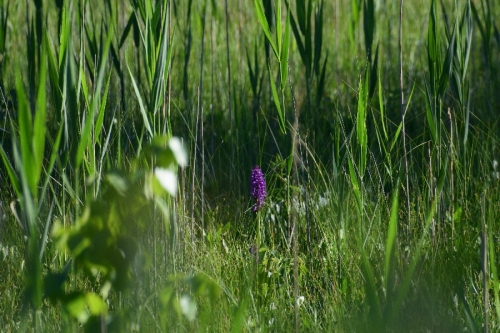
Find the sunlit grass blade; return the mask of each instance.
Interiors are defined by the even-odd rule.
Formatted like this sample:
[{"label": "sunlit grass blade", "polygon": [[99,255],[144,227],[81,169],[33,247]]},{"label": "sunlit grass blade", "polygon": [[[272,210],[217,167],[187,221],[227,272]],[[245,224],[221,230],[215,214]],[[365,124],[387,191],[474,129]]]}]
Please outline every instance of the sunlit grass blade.
[{"label": "sunlit grass blade", "polygon": [[360,158],[359,169],[360,177],[362,178],[365,172],[366,167],[367,151],[367,146],[368,142],[366,124],[367,107],[368,91],[368,82],[369,72],[366,68],[365,74],[361,76],[359,80],[358,99],[357,115],[356,124],[356,129],[357,137],[361,152]]},{"label": "sunlit grass blade", "polygon": [[139,103],[139,109],[143,119],[144,125],[151,139],[153,137],[153,133],[148,116],[144,103],[142,99],[141,94],[138,88],[132,73],[129,67],[128,68],[133,88],[136,95],[136,97]]},{"label": "sunlit grass blade", "polygon": [[278,113],[280,129],[281,129],[282,133],[286,133],[286,129],[285,116],[280,103],[275,83],[270,68],[269,69],[269,74],[272,93],[273,99]]},{"label": "sunlit grass blade", "polygon": [[280,55],[277,47],[271,35],[271,32],[269,28],[269,25],[265,16],[264,11],[264,9],[261,0],[254,0],[254,7],[256,11],[257,18],[266,36],[268,41],[272,48],[276,58],[279,59]]},{"label": "sunlit grass blade", "polygon": [[281,74],[281,90],[283,91],[286,86],[288,78],[288,58],[289,54],[290,36],[290,11],[288,8],[285,29],[285,33],[283,41],[283,45],[281,47],[280,72]]}]

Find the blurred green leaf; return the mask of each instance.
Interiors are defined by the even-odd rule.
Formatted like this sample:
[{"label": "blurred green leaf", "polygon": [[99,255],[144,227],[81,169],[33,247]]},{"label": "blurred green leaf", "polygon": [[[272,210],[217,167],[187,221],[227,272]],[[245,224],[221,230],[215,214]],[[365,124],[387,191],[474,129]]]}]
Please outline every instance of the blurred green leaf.
[{"label": "blurred green leaf", "polygon": [[87,293],[85,296],[86,303],[90,312],[90,314],[94,316],[98,316],[103,315],[107,313],[107,306],[106,304],[101,297],[93,293]]},{"label": "blurred green leaf", "polygon": [[88,320],[89,316],[87,309],[87,304],[85,294],[82,292],[74,292],[69,294],[64,297],[63,306],[64,308],[72,317],[77,319],[80,323],[84,323]]}]

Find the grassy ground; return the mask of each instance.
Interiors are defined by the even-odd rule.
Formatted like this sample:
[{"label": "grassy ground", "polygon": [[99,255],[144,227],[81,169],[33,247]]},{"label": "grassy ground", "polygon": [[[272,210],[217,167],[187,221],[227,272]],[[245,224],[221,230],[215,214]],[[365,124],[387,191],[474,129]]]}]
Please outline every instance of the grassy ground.
[{"label": "grassy ground", "polygon": [[[0,331],[275,332],[494,332],[500,329],[500,285],[498,276],[500,195],[498,100],[500,55],[499,6],[493,1],[309,1],[271,1],[110,1],[20,2],[0,0],[1,175],[0,208]],[[250,173],[255,164],[262,168],[267,186],[265,205],[255,212],[250,191]]]}]

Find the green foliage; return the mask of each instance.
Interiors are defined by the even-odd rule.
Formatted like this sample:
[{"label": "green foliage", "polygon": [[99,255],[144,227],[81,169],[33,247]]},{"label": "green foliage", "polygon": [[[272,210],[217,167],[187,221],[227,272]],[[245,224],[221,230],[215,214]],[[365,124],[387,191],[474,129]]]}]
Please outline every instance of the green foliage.
[{"label": "green foliage", "polygon": [[[115,173],[108,174],[105,178],[106,183],[99,194],[100,199],[94,200],[87,204],[82,214],[73,226],[67,228],[59,222],[53,226],[52,237],[59,251],[66,253],[73,259],[66,266],[74,265],[71,274],[68,269],[60,273],[49,273],[45,279],[45,296],[54,302],[60,302],[69,315],[85,325],[88,331],[94,330],[96,324],[105,319],[109,312],[106,302],[111,292],[127,292],[134,286],[134,270],[148,270],[147,265],[133,267],[138,257],[148,255],[141,252],[140,241],[151,222],[151,214],[155,201],[154,196],[163,196],[165,190],[169,191],[171,184],[177,182],[175,175],[168,179],[162,179],[155,170],[137,169],[130,175]],[[185,151],[175,137],[170,139],[157,137],[151,146],[144,151],[144,159],[156,161],[154,168],[175,168],[186,163]],[[99,295],[90,291],[80,290],[68,290],[69,281],[81,275],[99,287]],[[170,212],[162,210],[166,226],[170,221]],[[204,286],[197,285],[197,291]],[[175,196],[175,191],[169,194]]]},{"label": "green foliage", "polygon": [[[430,331],[443,332],[499,330],[500,310],[498,267],[498,201],[500,197],[498,158],[499,59],[498,8],[493,1],[404,1],[401,63],[406,91],[400,92],[396,23],[400,15],[397,3],[367,0],[226,1],[224,16],[217,1],[132,0],[127,3],[78,1],[0,1],[0,153],[2,160],[0,202],[0,327],[6,331],[39,331],[292,332],[396,332]],[[262,167],[268,186],[268,197],[258,214],[249,208],[248,172],[255,163]]]},{"label": "green foliage", "polygon": [[[288,62],[290,39],[290,11],[288,10],[285,26],[284,39],[283,36],[281,21],[281,0],[278,0],[274,10],[276,14],[275,20],[276,24],[276,41],[272,38],[268,20],[265,14],[264,7],[261,0],[253,0],[257,18],[261,26],[268,41],[272,48],[279,67],[279,82],[282,94],[283,93],[287,83],[288,73]],[[278,93],[271,69],[270,64],[268,65],[271,89],[274,103],[278,112],[280,129],[281,129],[282,133],[286,133],[285,111],[279,98]]]}]

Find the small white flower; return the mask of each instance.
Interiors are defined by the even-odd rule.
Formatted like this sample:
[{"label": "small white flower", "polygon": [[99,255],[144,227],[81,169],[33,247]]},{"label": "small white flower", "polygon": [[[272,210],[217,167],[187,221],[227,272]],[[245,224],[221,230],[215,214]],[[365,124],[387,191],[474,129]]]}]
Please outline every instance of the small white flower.
[{"label": "small white flower", "polygon": [[495,159],[494,158],[492,165],[493,163],[493,168],[496,170],[498,166],[498,161]]},{"label": "small white flower", "polygon": [[296,301],[297,305],[298,306],[300,307],[304,302],[305,301],[305,297],[303,296],[299,296]]}]

